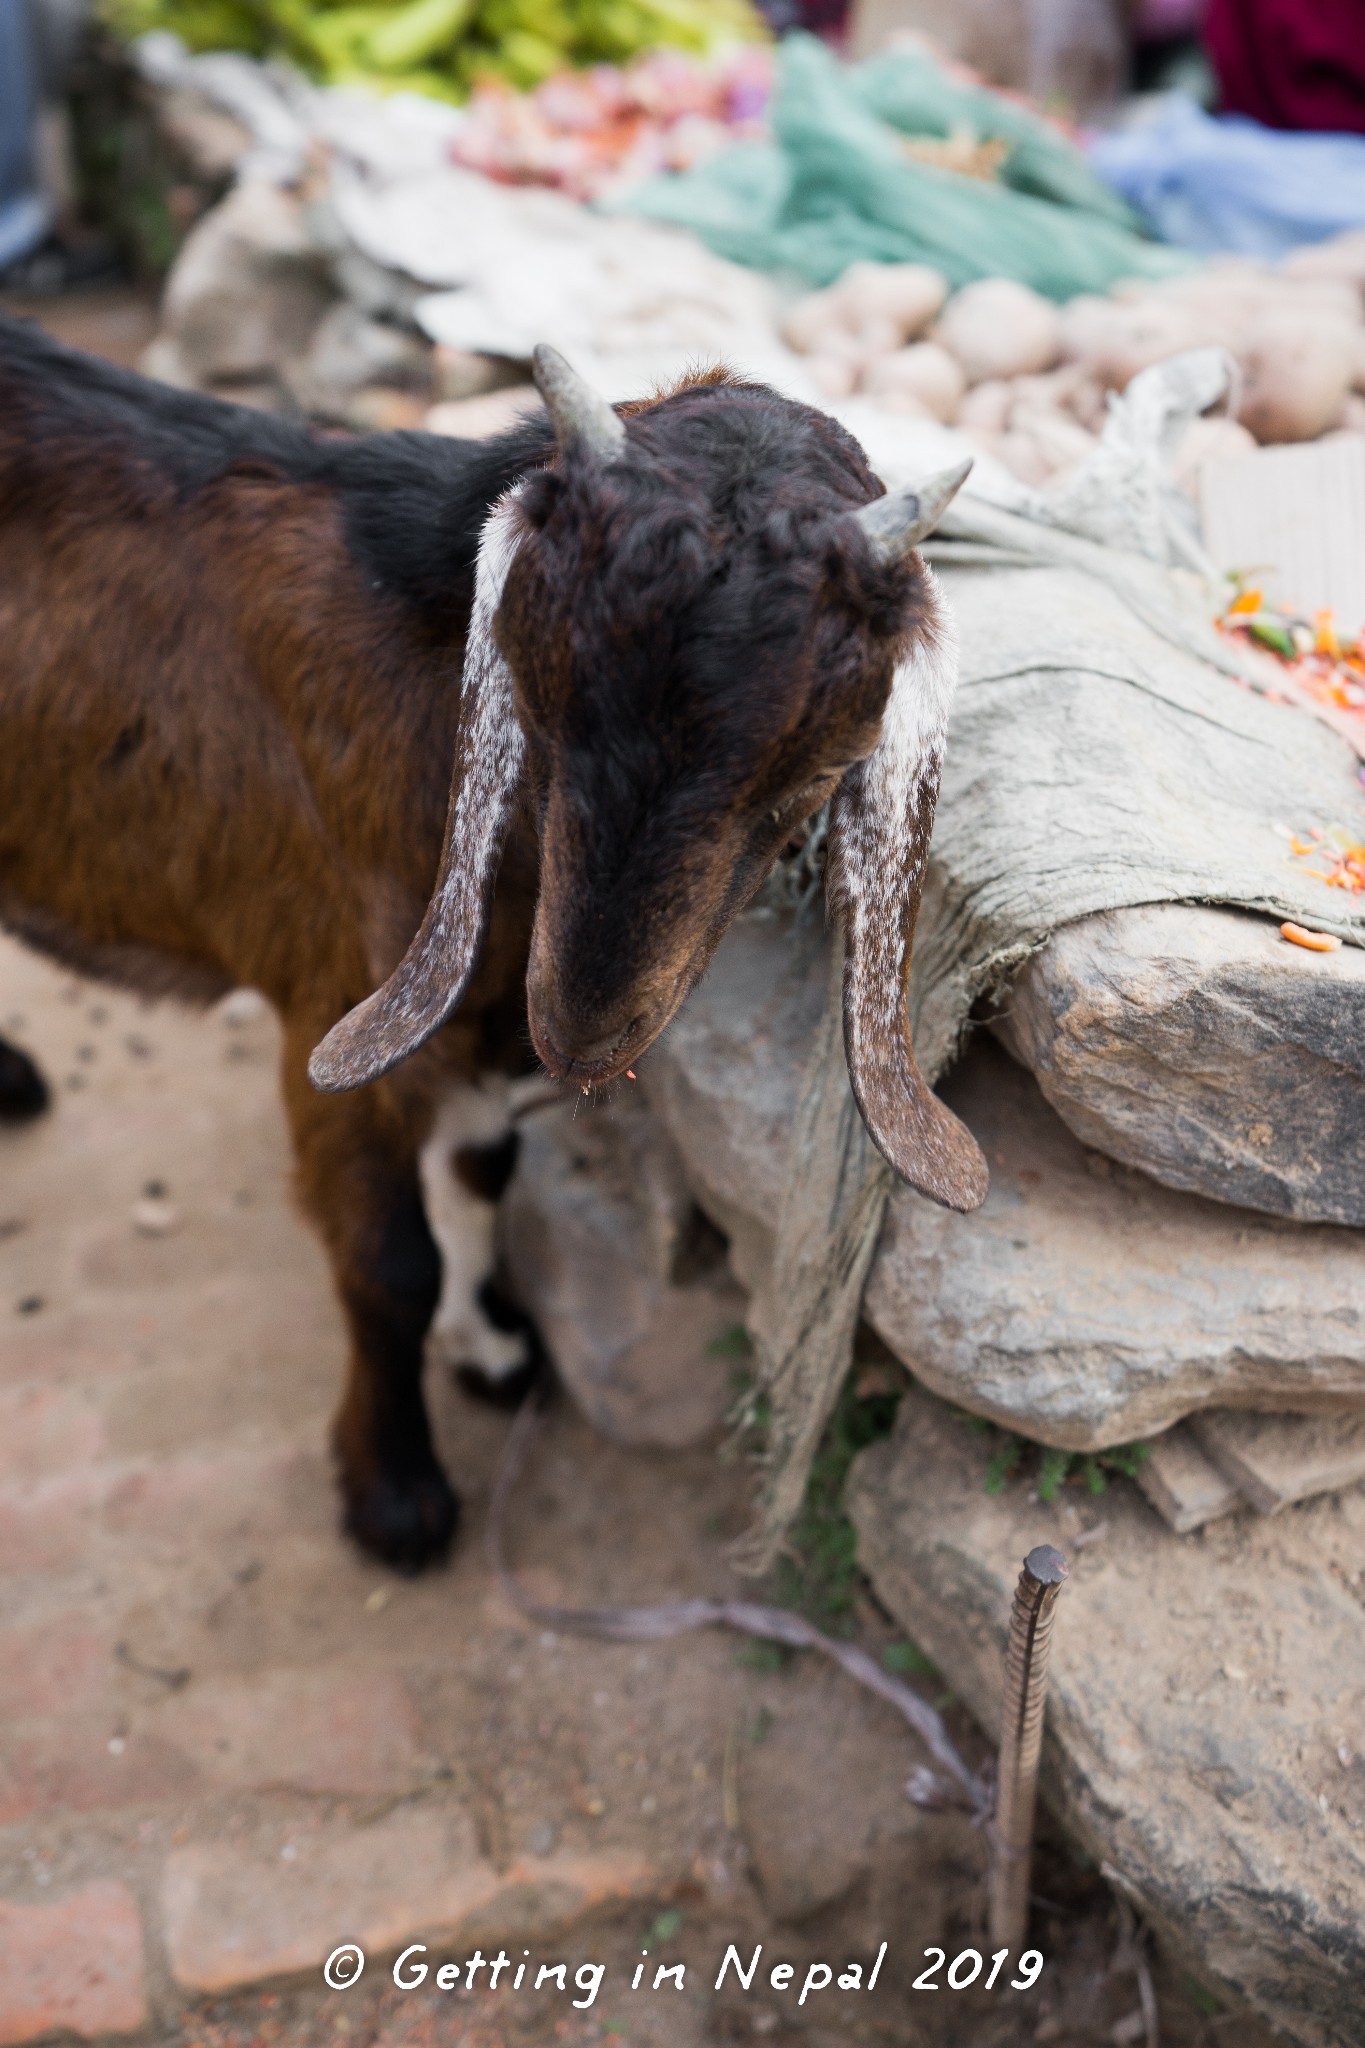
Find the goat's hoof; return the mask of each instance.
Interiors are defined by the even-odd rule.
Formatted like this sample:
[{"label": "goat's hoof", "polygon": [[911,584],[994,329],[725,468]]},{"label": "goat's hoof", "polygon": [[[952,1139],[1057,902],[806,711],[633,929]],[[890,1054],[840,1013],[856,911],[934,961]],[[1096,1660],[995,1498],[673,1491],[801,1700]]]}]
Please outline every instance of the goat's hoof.
[{"label": "goat's hoof", "polygon": [[0,1121],[14,1123],[31,1120],[45,1111],[50,1104],[50,1092],[42,1073],[29,1056],[7,1042],[0,1039]]},{"label": "goat's hoof", "polygon": [[408,1576],[443,1560],[449,1550],[459,1519],[460,1501],[439,1468],[434,1466],[420,1473],[401,1476],[379,1473],[360,1483],[344,1482],[346,1532],[367,1552]]},{"label": "goat's hoof", "polygon": [[526,1362],[510,1371],[494,1376],[476,1364],[462,1363],[455,1368],[455,1380],[467,1397],[491,1407],[506,1411],[518,1409],[546,1371],[542,1356],[534,1353]]}]

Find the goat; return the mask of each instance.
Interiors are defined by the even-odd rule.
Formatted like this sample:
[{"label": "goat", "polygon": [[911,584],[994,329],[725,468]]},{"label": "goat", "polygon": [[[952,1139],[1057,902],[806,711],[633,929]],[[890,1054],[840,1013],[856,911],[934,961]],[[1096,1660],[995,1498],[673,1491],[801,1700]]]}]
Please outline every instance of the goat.
[{"label": "goat", "polygon": [[665,1026],[795,827],[831,797],[831,881],[846,933],[845,1038],[854,1090],[874,1140],[898,1172],[939,1201],[966,1208],[983,1199],[986,1169],[974,1142],[918,1076],[905,1031],[905,987],[955,663],[932,577],[914,551],[966,471],[886,496],[852,438],[825,415],[718,371],[616,412],[548,348],[534,362],[547,413],[486,444],[402,433],[345,441],[96,363],[0,320],[0,917],[16,934],[78,969],[151,992],[208,998],[241,983],[263,990],[283,1020],[283,1088],[304,1206],[322,1233],[350,1329],[351,1365],[333,1432],[347,1529],[379,1558],[415,1570],[449,1545],[459,1506],[434,1453],[420,1379],[429,1324],[492,1382],[527,1369],[527,1338],[488,1302],[493,1204],[512,1167],[505,1090],[535,1055],[552,1076],[590,1090],[623,1073]]}]

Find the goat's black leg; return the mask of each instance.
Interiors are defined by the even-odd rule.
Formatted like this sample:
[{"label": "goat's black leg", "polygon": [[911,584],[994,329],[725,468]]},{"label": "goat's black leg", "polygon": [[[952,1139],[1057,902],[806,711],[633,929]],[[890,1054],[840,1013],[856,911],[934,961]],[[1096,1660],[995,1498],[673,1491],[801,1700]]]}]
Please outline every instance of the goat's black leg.
[{"label": "goat's black leg", "polygon": [[435,1456],[421,1382],[424,1339],[440,1290],[440,1257],[426,1221],[415,1170],[382,1190],[369,1243],[353,1250],[338,1278],[354,1347],[347,1384],[334,1429],[347,1529],[363,1547],[400,1569],[414,1571],[445,1553],[455,1530],[459,1504]]},{"label": "goat's black leg", "polygon": [[27,1121],[39,1115],[49,1106],[50,1097],[48,1086],[39,1068],[28,1055],[5,1040],[0,1039],[0,1122],[15,1123]]},{"label": "goat's black leg", "polygon": [[404,1118],[378,1087],[326,1098],[312,1091],[300,1067],[316,1034],[310,1030],[286,1057],[286,1094],[298,1158],[300,1191],[326,1242],[351,1337],[350,1368],[333,1432],[347,1530],[366,1550],[403,1571],[414,1572],[446,1553],[456,1526],[459,1503],[435,1455],[422,1387],[423,1345],[441,1287],[441,1261],[423,1209],[416,1150],[406,1138]]}]

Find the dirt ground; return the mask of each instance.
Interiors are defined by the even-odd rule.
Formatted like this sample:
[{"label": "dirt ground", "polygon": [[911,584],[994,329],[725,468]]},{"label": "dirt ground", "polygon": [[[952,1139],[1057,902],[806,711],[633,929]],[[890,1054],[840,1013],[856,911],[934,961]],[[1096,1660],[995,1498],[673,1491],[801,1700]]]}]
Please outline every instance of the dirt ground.
[{"label": "dirt ground", "polygon": [[[919,1813],[901,1793],[919,1750],[893,1711],[808,1655],[784,1659],[712,1631],[646,1647],[581,1641],[533,1626],[501,1596],[481,1549],[487,1505],[508,1425],[438,1377],[431,1388],[441,1450],[464,1499],[463,1533],[450,1565],[415,1582],[392,1578],[338,1535],[325,1438],[342,1362],[342,1331],[320,1251],[292,1210],[271,1016],[238,999],[200,1016],[91,986],[0,940],[0,1031],[33,1052],[53,1083],[54,1109],[32,1127],[0,1131],[0,1890],[0,1923],[53,1929],[61,1900],[99,1901],[126,1995],[115,2024],[149,2042],[477,2048],[612,2040],[623,2048],[710,2048],[737,2042],[1083,2047],[1150,2040],[1109,1888],[1061,1841],[1039,1853],[1033,1938],[1046,1963],[1032,1990],[913,1990],[927,1948],[984,1949],[984,1841],[958,1816]],[[681,1453],[625,1451],[595,1436],[561,1398],[517,1492],[508,1532],[512,1560],[539,1597],[576,1604],[748,1593],[723,1558],[747,1518],[748,1473],[712,1446]],[[436,1990],[435,1964],[468,1955],[472,1937],[542,1962],[605,1963],[601,1993],[582,2011],[557,1992]],[[409,1992],[391,1982],[392,1954],[451,1916],[413,1908],[413,1887],[429,1867],[442,1881],[473,1872],[492,1903],[455,1946],[428,1933],[431,1979]],[[1242,2024],[1156,1958],[1155,1983],[1165,2048],[1211,2048]],[[65,306],[51,324],[68,338],[130,360],[145,337],[146,309],[119,295]],[[329,1991],[310,1945],[329,1911],[347,1940],[352,1889],[376,1933],[358,1986]],[[59,2032],[76,2007],[7,2006],[0,1987],[0,2042]],[[798,1992],[811,1963],[867,1968],[888,1943],[876,1990]],[[752,1991],[711,1989],[728,1943],[764,1957]],[[894,1631],[864,1590],[851,1625],[879,1651]],[[643,1950],[648,1971],[683,1964],[685,1983],[629,1989]],[[982,1738],[949,1700],[949,1723],[973,1762],[985,1759]],[[764,1982],[781,1959],[797,1971],[786,1991]]]}]

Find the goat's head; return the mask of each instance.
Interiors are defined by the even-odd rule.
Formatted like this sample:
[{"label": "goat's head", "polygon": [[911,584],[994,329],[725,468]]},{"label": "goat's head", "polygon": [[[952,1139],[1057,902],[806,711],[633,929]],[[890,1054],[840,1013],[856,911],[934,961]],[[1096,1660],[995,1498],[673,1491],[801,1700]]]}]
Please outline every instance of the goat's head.
[{"label": "goat's head", "polygon": [[845,1039],[854,1091],[874,1141],[901,1176],[945,1204],[970,1209],[984,1197],[987,1173],[975,1142],[923,1083],[907,1041],[905,991],[955,667],[951,637],[914,543],[930,530],[967,473],[965,463],[917,487],[882,496],[858,445],[824,414],[724,378],[700,381],[618,416],[546,348],[535,368],[557,434],[558,461],[529,475],[495,511],[486,530],[465,672],[461,746],[438,885],[421,930],[392,979],[336,1027],[313,1058],[315,1083],[341,1089],[376,1077],[417,1047],[456,1007],[478,952],[503,825],[517,787],[527,777],[540,819],[541,881],[526,988],[532,1041],[550,1072],[588,1087],[619,1075],[663,1029],[794,830],[831,797],[831,885],[845,928]]}]

